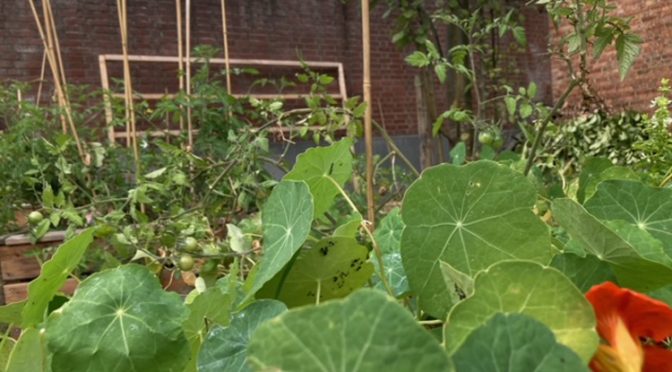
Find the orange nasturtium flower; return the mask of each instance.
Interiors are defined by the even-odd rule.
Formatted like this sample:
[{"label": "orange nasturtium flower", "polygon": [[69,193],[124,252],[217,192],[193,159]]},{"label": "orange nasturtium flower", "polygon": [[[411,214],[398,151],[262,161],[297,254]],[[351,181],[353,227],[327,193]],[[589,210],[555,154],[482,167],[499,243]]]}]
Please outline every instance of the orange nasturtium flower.
[{"label": "orange nasturtium flower", "polygon": [[610,282],[606,282],[590,289],[585,296],[593,306],[597,320],[597,330],[604,342],[599,347],[590,364],[591,369],[596,372],[672,372],[672,351],[666,349],[662,343],[665,339],[672,336],[672,309],[666,304],[639,293],[621,288]]}]

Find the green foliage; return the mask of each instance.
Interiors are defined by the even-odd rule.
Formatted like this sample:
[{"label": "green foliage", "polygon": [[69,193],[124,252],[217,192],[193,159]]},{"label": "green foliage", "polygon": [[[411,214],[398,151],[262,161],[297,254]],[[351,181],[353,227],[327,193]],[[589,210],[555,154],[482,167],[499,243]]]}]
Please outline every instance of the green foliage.
[{"label": "green foliage", "polygon": [[198,357],[198,372],[236,371],[242,372],[251,370],[247,363],[247,348],[251,338],[256,329],[267,320],[273,319],[288,310],[282,302],[271,300],[260,300],[253,303],[235,315],[228,327],[215,327],[209,332]]},{"label": "green foliage", "polygon": [[310,149],[297,157],[296,163],[291,171],[285,175],[284,179],[288,180],[305,181],[308,185],[313,196],[315,209],[314,213],[316,217],[322,216],[332,205],[336,196],[340,194],[339,190],[350,177],[353,169],[351,150],[352,142],[348,139],[344,139],[327,147],[321,147]]},{"label": "green foliage", "polygon": [[305,241],[309,233],[314,214],[314,208],[313,197],[306,183],[302,181],[283,181],[276,186],[262,212],[262,218],[264,229],[265,253],[254,275],[250,277],[253,281],[248,294],[250,296],[257,292],[263,285],[274,277],[289,262]]},{"label": "green foliage", "polygon": [[345,297],[353,291],[362,287],[367,283],[373,272],[373,268],[368,259],[368,248],[358,244],[354,238],[325,238],[307,249],[302,249],[295,258],[292,264],[287,266],[285,270],[279,273],[258,293],[257,297],[266,297],[275,298],[282,301],[289,307],[293,307],[322,302],[326,300]]},{"label": "green foliage", "polygon": [[449,354],[454,354],[465,342],[468,336],[496,313],[519,313],[529,316],[546,325],[554,334],[558,342],[572,349],[587,363],[597,347],[598,339],[595,329],[595,318],[591,306],[578,289],[560,271],[527,261],[504,261],[490,267],[476,278],[474,295],[454,307],[450,312],[444,331],[444,343]]},{"label": "green foliage", "polygon": [[54,372],[99,370],[112,371],[147,370],[182,371],[189,357],[187,340],[181,326],[188,313],[177,294],[164,292],[155,277],[144,267],[137,265],[128,265],[95,274],[81,283],[75,296],[62,307],[50,315],[46,329],[47,347],[52,356],[51,367]]},{"label": "green foliage", "polygon": [[89,229],[60,246],[52,258],[42,266],[40,276],[32,281],[28,287],[28,299],[21,313],[24,327],[35,326],[43,321],[48,307],[49,303],[65,283],[68,277],[81,260],[86,250],[93,240],[94,229]]},{"label": "green foliage", "polygon": [[451,363],[437,341],[416,323],[410,314],[392,299],[377,291],[371,290],[359,290],[346,299],[326,303],[322,305],[291,310],[261,325],[253,335],[248,351],[252,365],[258,370],[319,371],[377,371],[381,370],[398,371],[421,370],[452,371]]},{"label": "green foliage", "polygon": [[456,370],[469,372],[486,371],[530,371],[534,370],[545,371],[560,371],[571,372],[588,371],[588,369],[578,356],[567,347],[557,342],[553,333],[541,323],[530,317],[519,314],[500,314],[496,315],[471,333],[463,345],[453,356]]},{"label": "green foliage", "polygon": [[455,284],[443,277],[439,263],[445,262],[460,273],[473,277],[480,271],[499,261],[507,259],[527,259],[545,263],[551,259],[550,237],[548,229],[531,211],[536,195],[534,186],[518,173],[493,162],[481,161],[461,167],[442,165],[428,169],[409,189],[405,197],[401,213],[406,226],[402,233],[401,250],[404,264],[411,286],[419,296],[419,304],[423,310],[436,317],[442,318],[456,301]]}]

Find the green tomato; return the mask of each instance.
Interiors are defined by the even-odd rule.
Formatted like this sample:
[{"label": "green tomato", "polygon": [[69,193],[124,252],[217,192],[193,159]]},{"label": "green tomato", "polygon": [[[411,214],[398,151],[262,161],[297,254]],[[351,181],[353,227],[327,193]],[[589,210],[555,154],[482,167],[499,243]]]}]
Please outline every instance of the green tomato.
[{"label": "green tomato", "polygon": [[217,264],[218,264],[217,260],[215,260],[211,259],[211,260],[206,261],[204,265],[202,266],[201,271],[203,273],[213,273],[217,268]]},{"label": "green tomato", "polygon": [[36,225],[41,222],[44,218],[44,217],[41,212],[37,211],[32,211],[28,216],[28,220],[31,225]]},{"label": "green tomato", "polygon": [[191,237],[187,237],[184,242],[184,246],[186,251],[191,252],[196,252],[198,249],[198,242],[195,238]]},{"label": "green tomato", "polygon": [[488,131],[484,131],[479,134],[478,139],[481,144],[489,145],[492,144],[494,137],[492,133]]},{"label": "green tomato", "polygon": [[493,149],[498,150],[502,147],[504,143],[504,139],[503,138],[500,134],[496,134],[491,144],[491,147],[492,145]]},{"label": "green tomato", "polygon": [[180,256],[178,263],[178,267],[183,271],[190,271],[193,269],[194,265],[194,260],[192,256],[188,254],[185,254]]}]

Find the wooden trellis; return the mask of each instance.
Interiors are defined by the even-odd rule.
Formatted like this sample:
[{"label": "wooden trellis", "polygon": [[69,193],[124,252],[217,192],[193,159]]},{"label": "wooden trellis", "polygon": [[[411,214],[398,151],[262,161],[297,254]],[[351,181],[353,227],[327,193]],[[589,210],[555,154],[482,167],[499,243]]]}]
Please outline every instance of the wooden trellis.
[{"label": "wooden trellis", "polygon": [[[328,95],[337,100],[344,102],[348,99],[345,81],[344,67],[341,62],[307,61],[303,62],[287,60],[245,59],[231,59],[213,58],[208,61],[212,64],[281,67],[294,67],[299,68],[305,65],[311,68],[333,69],[337,71],[338,93]],[[116,62],[124,62],[124,56],[117,54],[105,54],[99,56],[101,87],[108,92],[110,88],[110,81],[107,64],[111,61]],[[131,62],[152,63],[172,63],[179,64],[181,57],[165,56],[133,55],[127,55],[127,60]],[[234,93],[231,95],[237,98],[246,96],[261,99],[273,99],[296,100],[306,98],[308,94],[294,93],[270,94],[238,94]],[[119,138],[126,138],[128,131],[120,132],[115,131],[112,125],[113,113],[110,99],[105,98],[105,116],[108,129],[108,137],[111,142]],[[166,97],[171,97],[176,94],[156,93],[146,93],[134,92],[133,96],[140,99],[157,100]],[[180,130],[167,130],[163,131],[152,131],[148,132],[138,131],[138,135],[160,136],[180,134]],[[188,62],[193,63],[203,62],[197,58],[190,58]],[[112,97],[126,97],[120,93],[114,93]],[[187,62],[186,57],[182,57],[182,62]]]}]

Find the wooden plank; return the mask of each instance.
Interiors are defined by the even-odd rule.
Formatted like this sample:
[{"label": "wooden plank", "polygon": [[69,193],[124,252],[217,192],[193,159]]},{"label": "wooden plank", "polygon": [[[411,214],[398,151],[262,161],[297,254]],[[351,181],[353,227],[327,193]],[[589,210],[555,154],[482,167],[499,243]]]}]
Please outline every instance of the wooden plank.
[{"label": "wooden plank", "polygon": [[33,279],[39,276],[41,268],[38,260],[34,257],[23,256],[23,257],[8,259],[3,259],[0,263],[0,268],[3,282],[24,280],[28,279],[29,280]]},{"label": "wooden plank", "polygon": [[[8,284],[3,286],[3,291],[5,299],[5,303],[7,304],[21,301],[27,298],[28,286],[29,283],[25,282],[21,283]],[[61,289],[62,292],[68,295],[72,295],[78,284],[77,280],[71,278],[67,280],[63,287]]]},{"label": "wooden plank", "polygon": [[[302,67],[304,63],[308,67],[331,68],[337,68],[343,63],[337,62],[311,61],[300,62],[302,61],[282,60],[250,59],[232,59],[228,60],[231,65],[243,65],[270,66]],[[134,62],[148,62],[175,63],[179,63],[179,57],[171,56],[128,55],[128,60]],[[103,54],[102,57],[107,61],[123,61],[123,55],[117,54]],[[226,59],[222,58],[211,58],[208,63],[215,64],[226,64]],[[193,63],[202,63],[205,61],[201,58],[193,57],[188,59]],[[186,62],[187,58],[182,59]]]},{"label": "wooden plank", "polygon": [[[240,98],[248,97],[266,100],[273,99],[300,100],[311,96],[308,94],[303,94],[299,93],[295,94],[257,94],[252,93],[248,94],[232,94],[233,97]],[[143,93],[135,92],[133,96],[148,100],[160,100],[164,98],[173,98],[176,94],[158,93]],[[338,100],[343,99],[343,95],[339,94],[324,94]],[[119,93],[113,93],[114,97],[122,98],[126,95]]]},{"label": "wooden plank", "polygon": [[[22,245],[31,244],[31,240],[29,235],[25,234],[16,234],[18,235],[13,235],[5,239],[5,245],[9,246],[18,245]],[[65,240],[65,231],[51,231],[44,235],[39,241],[39,243],[57,242]]]}]

